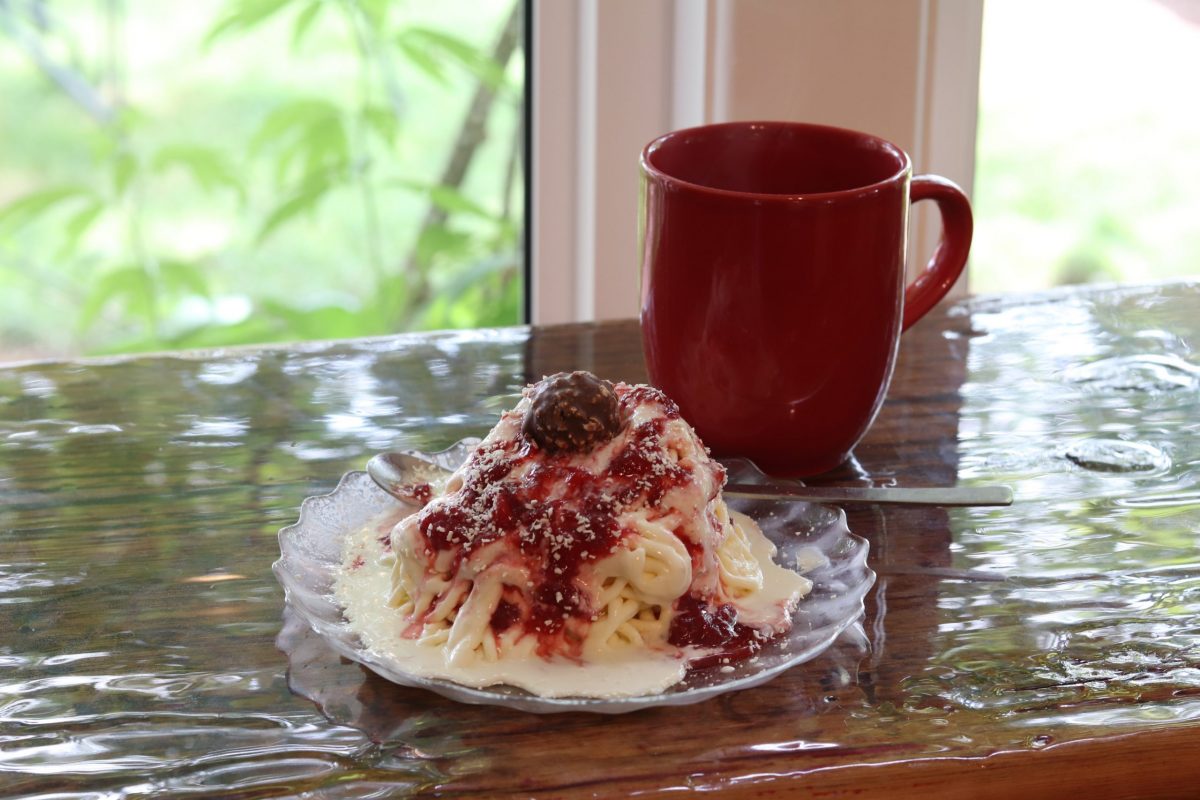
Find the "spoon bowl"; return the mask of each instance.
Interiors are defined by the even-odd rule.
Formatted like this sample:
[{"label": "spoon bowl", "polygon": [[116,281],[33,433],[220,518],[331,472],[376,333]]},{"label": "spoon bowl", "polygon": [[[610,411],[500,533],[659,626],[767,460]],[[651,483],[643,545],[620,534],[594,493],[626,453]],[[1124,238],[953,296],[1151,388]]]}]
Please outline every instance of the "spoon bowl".
[{"label": "spoon bowl", "polygon": [[443,466],[414,454],[405,452],[385,452],[371,456],[366,465],[366,471],[373,481],[386,492],[406,503],[422,505],[432,497],[442,493],[453,471]]}]

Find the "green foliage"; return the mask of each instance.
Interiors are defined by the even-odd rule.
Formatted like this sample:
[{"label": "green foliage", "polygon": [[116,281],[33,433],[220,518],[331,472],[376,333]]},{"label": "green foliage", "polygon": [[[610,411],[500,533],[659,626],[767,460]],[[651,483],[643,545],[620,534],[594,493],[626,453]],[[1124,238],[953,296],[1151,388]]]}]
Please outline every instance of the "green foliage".
[{"label": "green foliage", "polygon": [[320,0],[311,0],[297,16],[293,25],[292,40],[292,47],[295,51],[300,47],[308,31],[312,27],[325,4]]},{"label": "green foliage", "polygon": [[120,304],[128,315],[148,320],[154,320],[157,300],[155,282],[141,265],[126,265],[102,274],[92,288],[79,312],[78,323],[83,330],[90,327],[102,310],[115,301]]},{"label": "green foliage", "polygon": [[93,193],[86,187],[69,185],[47,188],[28,193],[14,201],[0,211],[0,233],[6,233],[35,221],[46,213],[54,210],[64,203],[82,198],[89,199],[95,202]]},{"label": "green foliage", "polygon": [[451,60],[494,88],[503,87],[505,80],[504,69],[478,48],[466,41],[447,32],[418,26],[404,28],[397,36],[396,41],[402,51],[412,63],[430,77],[443,84],[449,83],[446,66]]},{"label": "green foliage", "polygon": [[[1195,35],[1180,18],[1156,13],[1152,4],[1118,4],[1096,8],[1087,16],[1093,35],[1072,36],[1080,21],[1076,8],[1030,0],[1011,0],[985,4],[976,164],[972,201],[977,221],[971,255],[970,288],[976,292],[1030,291],[1062,284],[1099,281],[1156,281],[1196,275],[1200,257],[1200,150],[1195,144],[1200,105],[1179,100],[1193,95],[1200,49],[1186,43]],[[1121,58],[1114,59],[1110,42],[1132,28],[1144,35],[1130,37]],[[1039,25],[1029,26],[1030,14],[1038,15]]]},{"label": "green foliage", "polygon": [[77,251],[81,239],[93,226],[104,212],[105,206],[101,200],[92,198],[81,208],[72,215],[64,222],[62,230],[62,241],[57,253],[57,258],[65,258]]},{"label": "green foliage", "polygon": [[270,211],[258,230],[256,242],[261,243],[269,237],[276,229],[301,213],[314,211],[318,203],[334,184],[326,177],[318,174],[306,180],[285,200]]},{"label": "green foliage", "polygon": [[216,25],[212,26],[203,43],[205,47],[209,47],[221,37],[234,33],[246,33],[286,7],[291,4],[292,0],[237,0],[230,4],[227,14]]},{"label": "green foliage", "polygon": [[[513,324],[521,319],[520,219],[513,218],[513,164],[519,165],[519,87],[490,53],[497,28],[468,33],[384,0],[213,0],[205,32],[177,59],[231,59],[230,71],[255,91],[245,95],[212,78],[190,93],[166,84],[139,106],[124,91],[122,37],[99,33],[133,27],[123,3],[102,5],[106,18],[78,14],[70,31],[58,17],[43,26],[5,18],[0,30],[37,30],[43,52],[57,52],[84,38],[107,44],[91,56],[73,51],[50,72],[70,76],[40,89],[75,117],[57,117],[51,138],[77,154],[74,168],[55,168],[52,157],[32,139],[26,150],[28,162],[50,163],[43,185],[16,194],[4,189],[15,168],[0,161],[0,236],[0,289],[19,279],[37,291],[52,293],[71,321],[62,332],[0,297],[0,342],[29,338],[40,330],[69,351],[117,352],[376,335],[416,328]],[[465,125],[466,95],[480,92],[490,113],[483,138]],[[112,98],[112,105],[78,115],[81,82],[93,98]],[[313,52],[341,70],[335,82],[306,67]],[[438,178],[435,173],[454,158],[471,165],[465,177]],[[515,0],[493,0],[492,14],[502,26]],[[15,18],[26,11],[0,3],[0,17]],[[267,97],[269,101],[222,106],[241,96]],[[0,90],[30,85],[8,81],[0,65]],[[442,121],[453,114],[458,130]],[[192,12],[203,18],[203,1]]]},{"label": "green foliage", "polygon": [[499,221],[498,217],[458,190],[453,187],[438,185],[428,186],[429,199],[435,205],[451,214],[461,213],[493,221]]},{"label": "green foliage", "polygon": [[162,148],[155,154],[152,164],[153,169],[160,173],[176,166],[188,172],[203,190],[210,191],[220,188],[231,189],[241,200],[245,200],[245,190],[230,161],[226,155],[215,149],[195,144],[173,144]]}]

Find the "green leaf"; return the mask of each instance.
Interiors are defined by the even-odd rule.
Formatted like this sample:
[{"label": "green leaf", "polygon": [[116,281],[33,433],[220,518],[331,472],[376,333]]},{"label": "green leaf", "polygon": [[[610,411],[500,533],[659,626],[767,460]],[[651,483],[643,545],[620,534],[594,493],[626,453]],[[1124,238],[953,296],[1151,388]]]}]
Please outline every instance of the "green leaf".
[{"label": "green leaf", "polygon": [[90,327],[103,309],[114,300],[123,299],[125,308],[134,315],[150,320],[154,319],[155,288],[152,279],[140,265],[131,265],[103,274],[89,292],[79,312],[78,325],[80,330],[85,330]]},{"label": "green leaf", "polygon": [[269,144],[279,149],[275,165],[276,179],[283,184],[290,170],[299,162],[301,175],[306,181],[319,174],[328,174],[345,171],[350,161],[350,147],[342,112],[332,103],[324,99],[306,98],[281,105],[268,114],[251,141],[251,150],[257,150]]},{"label": "green leaf", "polygon": [[501,88],[505,82],[504,70],[498,63],[482,50],[464,39],[443,31],[422,26],[408,26],[399,33],[396,40],[401,49],[414,63],[436,79],[445,80],[439,76],[441,63],[449,61],[454,62],[493,88]]},{"label": "green leaf", "polygon": [[168,260],[159,263],[159,275],[164,287],[178,294],[191,294],[206,298],[211,298],[211,292],[205,273],[195,264],[177,260]]},{"label": "green leaf", "polygon": [[378,318],[387,331],[394,331],[403,327],[402,316],[410,293],[406,277],[402,273],[386,276],[378,282],[370,296],[368,307],[373,315]]},{"label": "green leaf", "polygon": [[398,120],[396,114],[389,108],[377,105],[371,105],[363,109],[364,118],[369,128],[389,144],[394,144],[398,131]]},{"label": "green leaf", "polygon": [[459,189],[448,186],[405,180],[391,180],[384,185],[395,186],[426,194],[431,202],[449,214],[461,213],[482,218],[494,222],[500,221],[500,217],[465,195]]},{"label": "green leaf", "polygon": [[421,314],[419,325],[424,328],[467,327],[510,325],[518,323],[523,295],[520,278],[519,257],[515,252],[498,254],[472,263],[439,288],[436,302],[430,304]]},{"label": "green leaf", "polygon": [[230,189],[244,200],[245,192],[237,173],[223,154],[212,148],[190,144],[177,144],[163,147],[155,155],[152,165],[155,172],[160,173],[174,167],[179,167],[188,172],[200,187],[206,190],[222,187]]},{"label": "green leaf", "polygon": [[494,276],[515,272],[518,268],[518,257],[516,253],[508,252],[498,254],[475,262],[459,272],[443,289],[444,293],[452,300],[460,296],[470,289],[484,284],[494,279]]},{"label": "green leaf", "polygon": [[502,283],[499,294],[495,301],[490,302],[475,322],[475,326],[490,327],[514,325],[521,323],[521,311],[524,300],[524,295],[519,270],[514,268],[513,273],[501,276]]},{"label": "green leaf", "polygon": [[433,203],[449,213],[462,213],[480,217],[491,220],[495,220],[497,216],[463,194],[457,189],[448,186],[436,185],[429,188],[429,197]]},{"label": "green leaf", "polygon": [[[304,136],[296,143],[295,153],[303,157],[303,172],[307,176],[341,170],[350,162],[350,151],[349,138],[344,124],[340,116],[324,119],[311,125]],[[279,174],[283,175],[282,169]]]},{"label": "green leaf", "polygon": [[251,343],[277,342],[287,339],[286,333],[281,327],[278,320],[253,315],[244,320],[232,323],[211,323],[195,327],[171,337],[169,344],[175,349],[218,347]]},{"label": "green leaf", "polygon": [[340,119],[313,126],[300,137],[284,148],[276,159],[275,178],[281,186],[287,184],[289,172],[299,162],[299,181],[305,183],[320,180],[330,182],[347,176],[350,156],[348,137]]},{"label": "green leaf", "polygon": [[430,265],[439,256],[452,257],[465,253],[473,240],[470,234],[441,225],[433,225],[422,230],[415,247],[415,252],[418,262],[425,265]]},{"label": "green leaf", "polygon": [[261,226],[256,239],[256,244],[261,244],[279,227],[301,213],[314,210],[316,206],[332,185],[328,180],[314,180],[305,184],[289,198],[274,208]]},{"label": "green leaf", "polygon": [[138,163],[136,158],[128,152],[121,152],[115,156],[112,164],[113,174],[113,183],[115,194],[121,197],[126,191],[138,169]]},{"label": "green leaf", "polygon": [[312,0],[297,16],[293,25],[291,45],[294,52],[299,48],[306,34],[325,4],[319,0]]},{"label": "green leaf", "polygon": [[76,250],[81,239],[103,212],[105,208],[104,203],[94,199],[71,216],[63,226],[64,237],[58,253],[60,258],[64,257]]},{"label": "green leaf", "polygon": [[443,294],[432,297],[424,308],[415,309],[416,320],[409,323],[409,327],[418,330],[452,329],[453,324],[450,318],[452,309],[448,299]]},{"label": "green leaf", "polygon": [[269,113],[251,139],[249,148],[253,151],[289,136],[295,136],[297,129],[303,130],[330,118],[340,118],[340,112],[337,106],[327,100],[316,98],[305,98],[291,101],[278,106]]},{"label": "green leaf", "polygon": [[386,26],[388,12],[393,0],[358,0],[357,5],[373,28],[377,30],[381,30]]},{"label": "green leaf", "polygon": [[242,33],[262,23],[288,5],[293,0],[238,0],[230,4],[228,12],[224,18],[210,29],[202,43],[202,48],[207,49],[218,39],[229,33]]},{"label": "green leaf", "polygon": [[278,301],[264,300],[261,305],[262,312],[279,319],[291,335],[298,339],[333,339],[377,335],[390,332],[373,314],[357,312],[335,305],[331,305],[308,309],[297,309]]},{"label": "green leaf", "polygon": [[443,86],[449,85],[449,81],[440,61],[429,50],[426,44],[418,39],[407,38],[402,35],[396,40],[400,50],[410,63],[434,81]]},{"label": "green leaf", "polygon": [[123,339],[115,343],[103,342],[97,346],[90,343],[85,344],[83,352],[87,355],[96,356],[121,355],[154,351],[166,349],[164,340],[154,334],[136,336]]},{"label": "green leaf", "polygon": [[132,106],[128,105],[124,105],[117,109],[115,123],[116,129],[128,135],[137,128],[142,126],[151,119],[147,114]]},{"label": "green leaf", "polygon": [[60,204],[68,201],[85,198],[98,202],[94,194],[87,187],[72,185],[65,185],[34,191],[16,199],[0,210],[0,230],[13,229],[32,221],[43,214],[50,211]]}]

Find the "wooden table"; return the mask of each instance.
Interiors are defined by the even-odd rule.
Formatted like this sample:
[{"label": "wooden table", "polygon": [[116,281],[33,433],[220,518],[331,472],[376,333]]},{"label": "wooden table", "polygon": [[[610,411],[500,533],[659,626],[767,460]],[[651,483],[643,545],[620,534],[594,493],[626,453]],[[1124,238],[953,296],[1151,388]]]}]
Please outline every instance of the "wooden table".
[{"label": "wooden table", "polygon": [[272,571],[278,529],[294,520],[303,497],[326,492],[374,451],[400,446],[434,449],[486,429],[526,381],[559,369],[588,368],[612,379],[645,379],[635,323],[398,336],[381,340],[0,368],[0,795],[213,797],[392,797],[434,789],[444,796],[662,796],[682,788],[723,789],[731,796],[1197,797],[1200,785],[1200,283],[976,299],[936,312],[906,334],[890,398],[853,462],[819,482],[925,485],[1009,483],[1018,497],[1011,509],[851,509],[850,526],[870,541],[877,580],[862,621],[823,655],[764,686],[689,707],[652,709],[623,716],[538,715],[462,705],[388,683],[337,657],[285,612]]}]

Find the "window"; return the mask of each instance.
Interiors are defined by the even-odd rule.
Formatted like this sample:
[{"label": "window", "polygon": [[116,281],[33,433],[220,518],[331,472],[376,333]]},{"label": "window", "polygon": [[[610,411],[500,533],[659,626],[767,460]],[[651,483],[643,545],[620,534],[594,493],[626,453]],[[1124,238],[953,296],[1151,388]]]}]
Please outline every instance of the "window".
[{"label": "window", "polygon": [[386,334],[402,330],[520,323],[525,287],[523,248],[525,175],[523,5],[515,0],[469,0],[400,4],[379,0],[204,0],[188,4],[187,14],[170,3],[14,0],[0,5],[0,95],[4,97],[5,143],[0,152],[0,359]]},{"label": "window", "polygon": [[1168,0],[1128,0],[1118,3],[1079,3],[1060,0],[1007,0],[986,3],[983,35],[976,193],[976,235],[970,279],[973,292],[1029,290],[1062,284],[1159,280],[1200,272],[1200,196],[1200,105],[1193,101],[1196,75],[1200,75],[1200,4]]}]

